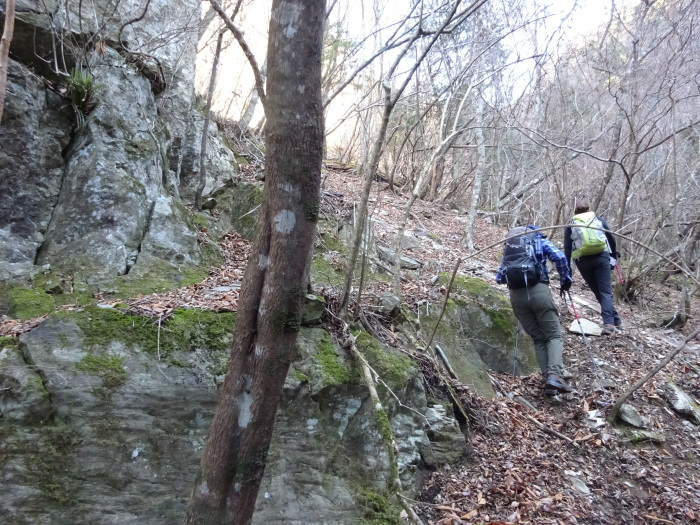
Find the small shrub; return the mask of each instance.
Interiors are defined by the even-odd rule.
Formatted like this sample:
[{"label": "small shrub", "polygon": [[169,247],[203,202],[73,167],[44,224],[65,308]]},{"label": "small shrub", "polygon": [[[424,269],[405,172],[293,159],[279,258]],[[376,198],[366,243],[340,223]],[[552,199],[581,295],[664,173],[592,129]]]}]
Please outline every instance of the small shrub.
[{"label": "small shrub", "polygon": [[95,82],[93,76],[75,68],[65,80],[65,86],[71,105],[75,112],[80,125],[84,124],[84,117],[88,115],[96,106],[95,93]]}]

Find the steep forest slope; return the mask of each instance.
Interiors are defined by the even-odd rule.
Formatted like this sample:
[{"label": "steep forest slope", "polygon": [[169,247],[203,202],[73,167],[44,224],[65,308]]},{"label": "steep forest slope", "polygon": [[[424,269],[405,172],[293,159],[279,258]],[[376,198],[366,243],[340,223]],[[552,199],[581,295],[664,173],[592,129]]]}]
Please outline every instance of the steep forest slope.
[{"label": "steep forest slope", "polygon": [[[616,11],[594,45],[574,46],[564,54],[539,54],[528,90],[516,101],[505,74],[511,54],[504,37],[524,28],[512,3],[474,2],[484,9],[461,12],[452,1],[401,19],[401,31],[376,31],[376,46],[395,51],[404,41],[436,44],[420,67],[412,46],[388,73],[355,68],[356,43],[340,21],[328,26],[323,83],[328,103],[341,85],[363,102],[341,128],[354,131],[329,146],[323,174],[319,225],[297,356],[287,377],[253,523],[396,524],[409,520],[409,507],[427,524],[589,524],[700,523],[700,344],[696,339],[698,231],[697,38],[698,2],[639,2],[629,14]],[[262,196],[264,144],[248,126],[260,99],[242,83],[228,93],[242,109],[239,121],[218,116],[204,135],[205,103],[195,93],[196,53],[212,44],[217,18],[197,0],[65,1],[18,1],[0,146],[0,523],[166,524],[181,522],[227,363],[243,278]],[[574,306],[556,296],[566,334],[565,361],[575,392],[553,398],[544,397],[530,339],[519,331],[505,291],[494,284],[504,234],[515,219],[547,225],[567,221],[574,196],[594,196],[598,210],[617,220],[626,239],[615,297],[625,330],[609,337],[577,335]],[[364,177],[372,181],[365,232],[351,292],[352,332],[374,376],[389,425],[380,425],[358,361],[348,349],[339,304],[363,194]],[[678,347],[676,357],[630,396],[618,420],[607,420],[614,402]],[[576,313],[599,324],[592,294],[575,274]],[[404,490],[398,497],[386,487],[395,470]],[[400,275],[394,267],[397,239],[403,247]],[[205,206],[199,211],[192,204],[201,183]],[[417,77],[396,92],[407,69]],[[343,162],[365,157],[363,169]],[[374,136],[380,119],[388,136]],[[444,24],[445,35],[423,30]],[[679,265],[695,270],[695,277],[678,272]],[[550,239],[561,245],[560,229]]]},{"label": "steep forest slope", "polygon": [[[670,403],[673,384],[697,399],[700,392],[700,344],[692,340],[675,360],[631,397],[629,422],[609,423],[604,419],[615,399],[682,341],[694,324],[676,330],[657,326],[676,301],[677,291],[671,281],[662,285],[650,283],[635,304],[617,303],[625,322],[625,332],[609,337],[588,336],[589,351],[580,335],[567,333],[565,362],[576,390],[573,395],[552,399],[544,397],[538,374],[513,376],[508,368],[488,372],[496,397],[470,381],[450,380],[470,418],[462,423],[468,446],[463,452],[454,440],[448,447],[458,454],[445,463],[438,461],[411,504],[428,523],[632,523],[650,521],[689,523],[697,521],[698,485],[698,421],[675,412]],[[500,240],[506,229],[479,218],[476,248],[497,245],[475,257],[461,247],[463,216],[446,205],[417,205],[408,233],[416,244],[406,253],[420,264],[417,270],[405,270],[401,293],[406,308],[428,333],[444,300],[448,281],[440,277],[442,271],[449,274],[460,257],[466,258],[457,275],[490,282],[498,265]],[[96,297],[103,307],[113,306],[156,319],[167,317],[184,306],[234,312],[249,242],[233,233],[221,243],[226,262],[201,283],[164,293],[110,300]],[[323,191],[325,215],[338,220],[332,230],[322,228],[317,243],[319,253],[314,291],[325,303],[324,325],[333,333],[333,314],[339,286],[333,275],[343,269],[341,233],[333,234],[352,211],[352,198],[361,182],[352,170],[330,163],[327,168]],[[361,319],[369,331],[382,343],[402,349],[420,360],[420,350],[401,336],[400,320],[385,312],[390,285],[378,252],[370,257],[378,274],[363,291]],[[395,231],[395,215],[407,200],[378,182],[373,193],[373,227],[377,246],[390,245]],[[433,368],[422,366],[427,397],[449,401]],[[21,333],[40,323],[41,319],[23,322],[6,318],[2,324],[4,333]],[[527,337],[523,333],[502,343],[504,353],[527,352]],[[400,508],[364,511],[366,516],[398,524]],[[559,308],[565,328],[575,320],[569,307],[562,302]],[[579,303],[580,316],[598,323],[598,313]],[[593,298],[578,278],[573,287],[575,297]],[[467,330],[465,345],[480,337],[476,325]],[[290,375],[292,381],[309,374],[309,370],[296,368]],[[271,455],[274,462],[286,457],[284,445]],[[458,278],[450,291],[457,300],[462,292]],[[292,467],[287,459],[280,472]],[[514,320],[507,325],[515,336]],[[294,512],[305,513],[301,502]],[[265,513],[265,497],[258,512]]]}]

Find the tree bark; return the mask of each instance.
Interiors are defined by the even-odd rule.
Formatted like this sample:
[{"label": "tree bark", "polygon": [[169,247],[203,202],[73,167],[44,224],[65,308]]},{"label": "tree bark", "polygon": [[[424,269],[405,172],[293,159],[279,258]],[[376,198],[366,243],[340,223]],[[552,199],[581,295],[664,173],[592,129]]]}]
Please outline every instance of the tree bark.
[{"label": "tree bark", "polygon": [[478,156],[477,165],[473,183],[472,196],[468,213],[468,218],[464,236],[461,243],[466,246],[468,250],[474,251],[474,228],[476,221],[478,206],[481,196],[481,190],[483,181],[486,175],[487,162],[484,132],[485,116],[485,102],[480,94],[477,112],[477,118],[475,134]]},{"label": "tree bark", "polygon": [[206,525],[230,524],[245,525],[250,523],[269,448],[276,412],[289,366],[295,354],[295,344],[301,318],[319,209],[323,132],[321,97],[321,56],[326,0],[273,0],[268,43],[267,122],[265,131],[267,148],[265,186],[259,221],[259,233],[249,260],[243,284],[229,366],[202,458],[187,513],[186,523]]},{"label": "tree bark", "polygon": [[211,105],[215,88],[217,71],[221,50],[224,31],[220,31],[217,38],[217,43],[211,73],[203,126],[200,151],[200,164],[199,183],[195,195],[195,209],[202,210],[202,194],[205,188],[206,182],[206,155],[208,131],[210,120]]},{"label": "tree bark", "polygon": [[10,44],[12,40],[14,31],[15,11],[15,0],[7,0],[6,3],[4,28],[2,36],[0,40],[0,121],[2,120],[6,91],[6,86],[9,61],[9,54]]}]

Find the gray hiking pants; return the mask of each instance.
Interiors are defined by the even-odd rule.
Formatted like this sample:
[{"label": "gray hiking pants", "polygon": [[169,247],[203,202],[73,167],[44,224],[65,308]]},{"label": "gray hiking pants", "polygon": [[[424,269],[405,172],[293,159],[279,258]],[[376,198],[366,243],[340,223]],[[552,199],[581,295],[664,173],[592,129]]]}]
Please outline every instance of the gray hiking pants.
[{"label": "gray hiking pants", "polygon": [[563,372],[563,337],[558,312],[548,285],[542,282],[528,288],[510,289],[510,300],[515,315],[520,322],[523,328],[533,339],[538,363],[543,374],[555,374],[561,376]]}]

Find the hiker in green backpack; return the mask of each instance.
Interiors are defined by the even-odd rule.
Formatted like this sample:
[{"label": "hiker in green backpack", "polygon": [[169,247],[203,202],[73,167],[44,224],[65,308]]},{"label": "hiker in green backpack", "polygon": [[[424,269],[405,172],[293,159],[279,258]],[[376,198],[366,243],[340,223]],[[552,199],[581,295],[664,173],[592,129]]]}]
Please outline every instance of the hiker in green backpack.
[{"label": "hiker in green backpack", "polygon": [[572,226],[566,228],[564,236],[564,251],[568,263],[573,258],[581,275],[594,294],[600,305],[603,324],[602,335],[609,335],[622,330],[622,321],[613,304],[611,270],[619,257],[616,247],[615,237],[610,232],[593,229],[598,228],[609,230],[607,223],[593,212],[589,210],[588,202],[584,199],[579,199],[575,203],[575,214],[571,222]]}]

